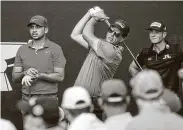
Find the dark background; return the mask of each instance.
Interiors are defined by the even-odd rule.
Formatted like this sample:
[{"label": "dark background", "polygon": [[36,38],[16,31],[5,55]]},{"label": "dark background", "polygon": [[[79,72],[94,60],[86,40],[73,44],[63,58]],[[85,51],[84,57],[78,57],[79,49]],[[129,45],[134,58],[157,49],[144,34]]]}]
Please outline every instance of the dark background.
[{"label": "dark background", "polygon": [[[65,78],[64,82],[59,85],[60,98],[65,88],[72,86],[87,54],[87,50],[86,50],[78,44],[70,39],[70,34],[75,25],[80,19],[88,10],[90,8],[96,5],[100,6],[110,18],[111,24],[116,18],[121,18],[128,22],[130,26],[131,30],[130,34],[126,42],[128,46],[135,55],[139,52],[142,47],[146,47],[150,45],[149,41],[148,34],[145,30],[151,22],[156,20],[164,22],[167,26],[168,32],[167,40],[174,43],[179,42],[183,42],[183,2],[174,2],[169,1],[165,2],[155,1],[148,2],[148,1],[137,2],[132,1],[128,2],[120,1],[99,1],[101,2],[93,1],[88,2],[84,1],[40,1],[41,2],[35,1],[26,2],[20,1],[1,1],[1,42],[26,42],[30,38],[28,30],[26,26],[32,16],[39,14],[44,16],[47,18],[49,26],[49,31],[48,35],[49,39],[60,45],[61,45],[65,56],[67,60]],[[15,84],[11,83],[14,90],[12,92],[8,92],[4,93],[9,96],[3,96],[3,100],[6,99],[6,103],[4,106],[2,103],[2,109],[6,109],[7,113],[2,113],[2,116],[9,118],[14,122],[18,129],[21,129],[20,123],[17,119],[18,114],[15,108],[16,101],[21,98],[21,87],[19,84]],[[126,49],[123,54],[123,59],[114,77],[122,79],[127,83],[128,83],[130,76],[128,72],[128,67],[132,60],[132,58]],[[105,37],[105,33],[107,32],[107,25],[104,23],[100,23],[96,28],[96,35],[99,37]],[[11,82],[11,74],[12,68],[8,68],[7,71],[8,77]],[[12,60],[6,62],[12,62],[13,58]]]}]

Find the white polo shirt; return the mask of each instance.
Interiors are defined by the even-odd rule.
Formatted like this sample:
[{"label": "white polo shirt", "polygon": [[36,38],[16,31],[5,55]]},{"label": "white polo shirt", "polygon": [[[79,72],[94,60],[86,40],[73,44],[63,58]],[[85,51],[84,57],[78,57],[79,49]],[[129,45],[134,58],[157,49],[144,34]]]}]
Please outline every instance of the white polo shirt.
[{"label": "white polo shirt", "polygon": [[106,119],[105,124],[108,130],[125,130],[127,125],[132,119],[133,118],[131,114],[128,112],[121,114],[112,116]]}]

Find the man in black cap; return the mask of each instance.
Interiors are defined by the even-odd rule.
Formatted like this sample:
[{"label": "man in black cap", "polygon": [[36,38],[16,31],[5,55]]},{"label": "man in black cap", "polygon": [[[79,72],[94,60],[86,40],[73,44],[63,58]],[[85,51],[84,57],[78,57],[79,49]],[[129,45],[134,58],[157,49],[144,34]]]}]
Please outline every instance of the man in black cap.
[{"label": "man in black cap", "polygon": [[38,15],[31,17],[30,21],[27,26],[29,30],[31,36],[31,40],[29,40],[28,44],[21,46],[17,52],[15,59],[14,67],[12,73],[13,81],[22,83],[22,98],[27,101],[28,101],[30,97],[35,96],[48,96],[57,99],[58,85],[59,82],[63,81],[64,77],[64,70],[66,62],[62,49],[58,44],[54,43],[47,38],[46,35],[48,32],[48,23],[45,17]]},{"label": "man in black cap", "polygon": [[75,82],[75,86],[82,86],[86,88],[89,92],[96,107],[95,108],[97,107],[97,98],[100,94],[100,87],[103,81],[109,79],[113,77],[122,59],[122,53],[123,49],[122,44],[128,35],[130,29],[127,23],[123,20],[117,20],[109,27],[107,32],[106,33],[106,37],[105,39],[101,39],[95,36],[94,33],[94,28],[96,24],[100,22],[104,22],[105,20],[109,19],[104,13],[104,12],[100,7],[96,6],[95,7],[90,9],[76,25],[73,30],[71,34],[71,38],[78,43],[87,49],[89,49],[89,52]]},{"label": "man in black cap", "polygon": [[[147,30],[149,30],[149,37],[152,44],[151,45],[149,48],[143,48],[136,58],[141,67],[142,67],[155,70],[158,71],[162,78],[164,83],[165,87],[175,92],[175,93],[179,93],[183,91],[179,88],[179,79],[177,73],[177,72],[181,67],[181,63],[183,60],[183,52],[182,48],[180,44],[171,44],[166,41],[165,38],[167,34],[167,30],[166,25],[160,22],[152,22]],[[129,69],[129,71],[131,74],[133,76],[140,71],[139,67],[134,61],[130,64]]]}]

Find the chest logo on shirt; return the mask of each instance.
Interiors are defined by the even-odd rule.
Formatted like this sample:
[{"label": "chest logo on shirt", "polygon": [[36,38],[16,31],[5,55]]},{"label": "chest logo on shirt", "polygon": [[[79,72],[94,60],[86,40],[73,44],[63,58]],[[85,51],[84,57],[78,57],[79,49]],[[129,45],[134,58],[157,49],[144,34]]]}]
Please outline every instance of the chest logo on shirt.
[{"label": "chest logo on shirt", "polygon": [[170,59],[172,57],[168,54],[164,55],[163,59]]},{"label": "chest logo on shirt", "polygon": [[151,56],[150,58],[149,56],[148,61],[152,60]]}]

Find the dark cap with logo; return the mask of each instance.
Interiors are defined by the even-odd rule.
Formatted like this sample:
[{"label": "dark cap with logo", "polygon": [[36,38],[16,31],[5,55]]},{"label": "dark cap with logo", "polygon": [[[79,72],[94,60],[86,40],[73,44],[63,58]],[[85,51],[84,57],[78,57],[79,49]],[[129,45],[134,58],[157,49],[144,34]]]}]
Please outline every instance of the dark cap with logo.
[{"label": "dark cap with logo", "polygon": [[48,27],[48,23],[46,18],[40,15],[35,15],[37,16],[33,16],[30,20],[30,21],[27,25],[27,27],[31,26],[32,24],[36,24],[43,27]]},{"label": "dark cap with logo", "polygon": [[166,25],[161,22],[152,22],[148,28],[145,30],[154,30],[162,32],[163,31],[167,31]]},{"label": "dark cap with logo", "polygon": [[111,24],[111,27],[115,27],[119,29],[123,37],[127,37],[130,31],[130,28],[126,21],[119,19],[118,19],[113,23],[115,24]]}]

